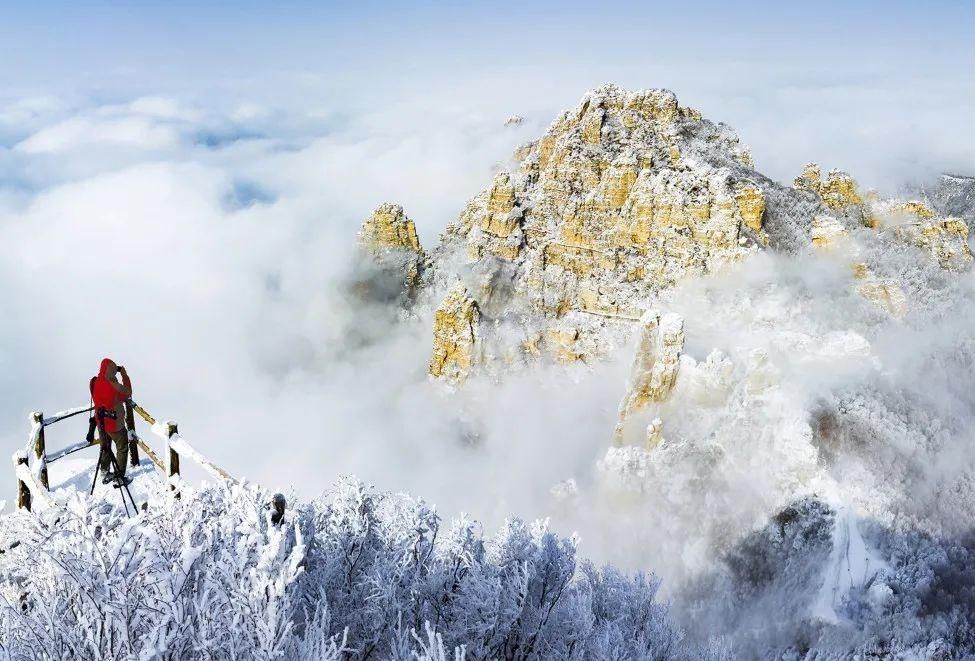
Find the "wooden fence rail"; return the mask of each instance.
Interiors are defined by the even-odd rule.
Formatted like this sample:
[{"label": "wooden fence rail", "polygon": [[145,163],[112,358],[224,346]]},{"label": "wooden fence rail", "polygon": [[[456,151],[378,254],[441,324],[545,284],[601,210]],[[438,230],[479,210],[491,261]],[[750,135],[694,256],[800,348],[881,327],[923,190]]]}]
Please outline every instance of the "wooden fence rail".
[{"label": "wooden fence rail", "polygon": [[[139,453],[140,448],[163,475],[173,496],[177,498],[189,488],[180,475],[180,461],[183,456],[197,463],[207,472],[223,481],[236,483],[235,479],[200,453],[184,438],[179,434],[177,424],[171,421],[160,424],[142,407],[130,399],[125,404],[125,419],[129,441],[130,464],[134,466],[140,464]],[[77,407],[56,414],[46,419],[42,412],[31,413],[31,431],[26,448],[14,454],[15,473],[18,483],[18,507],[30,511],[39,500],[50,506],[55,504],[49,493],[48,464],[76,451],[100,445],[98,440],[91,444],[86,441],[75,443],[51,454],[47,453],[45,433],[45,427],[82,413],[91,411],[92,407]],[[136,414],[149,424],[153,433],[166,442],[165,462],[136,434],[135,421]],[[28,458],[31,454],[34,459],[33,471]]]}]

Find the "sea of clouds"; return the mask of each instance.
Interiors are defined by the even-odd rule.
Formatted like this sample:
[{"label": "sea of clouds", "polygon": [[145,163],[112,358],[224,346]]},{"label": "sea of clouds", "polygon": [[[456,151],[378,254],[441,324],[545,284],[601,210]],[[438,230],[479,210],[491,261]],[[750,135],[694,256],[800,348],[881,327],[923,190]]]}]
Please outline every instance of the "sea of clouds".
[{"label": "sea of clouds", "polygon": [[[449,512],[469,511],[491,525],[507,515],[544,516],[552,511],[551,486],[569,477],[587,478],[609,443],[631,356],[568,374],[543,370],[516,376],[499,385],[478,383],[451,397],[425,378],[431,335],[429,316],[394,325],[388,311],[369,308],[349,296],[346,285],[356,266],[355,235],[362,220],[383,201],[403,204],[427,248],[519,144],[539,136],[562,109],[573,106],[586,89],[609,79],[634,87],[668,86],[711,119],[729,121],[753,148],[759,169],[785,182],[809,159],[849,168],[864,182],[891,188],[942,168],[974,170],[968,136],[933,118],[964,116],[973,94],[963,81],[952,89],[909,68],[893,82],[882,66],[839,77],[838,55],[824,54],[822,65],[798,77],[784,65],[767,64],[744,79],[731,74],[756,56],[681,60],[673,53],[650,60],[569,59],[563,66],[546,65],[557,51],[531,59],[413,72],[408,78],[376,73],[366,86],[347,71],[343,80],[311,70],[256,70],[237,77],[189,76],[180,84],[113,70],[97,92],[78,91],[79,85],[33,84],[9,87],[0,97],[0,280],[6,314],[0,329],[0,437],[11,452],[25,441],[30,410],[53,411],[85,402],[88,379],[105,354],[128,366],[138,400],[156,416],[177,420],[183,434],[228,471],[283,490],[314,496],[344,473],[427,498]],[[74,419],[50,431],[52,448],[81,438],[85,424]],[[527,118],[520,126],[503,126],[513,113]],[[483,443],[457,442],[481,434]],[[901,96],[905,84],[919,92]]]},{"label": "sea of clouds", "polygon": [[[87,380],[103,354],[113,356],[131,370],[137,399],[156,415],[171,418],[213,458],[237,474],[315,492],[343,472],[409,474],[413,453],[397,447],[420,435],[402,432],[430,418],[421,408],[403,407],[413,390],[428,387],[422,377],[427,341],[391,343],[375,356],[344,356],[341,344],[354,311],[340,284],[354,260],[357,225],[381,202],[394,199],[406,205],[428,243],[489,174],[491,166],[525,136],[501,129],[502,121],[401,121],[388,131],[381,115],[350,119],[288,117],[245,104],[220,113],[165,97],[147,97],[116,104],[65,108],[54,99],[23,99],[0,112],[6,144],[0,150],[0,233],[5,249],[0,271],[8,314],[2,329],[3,435],[11,450],[21,442],[28,410],[52,411],[82,403],[87,397]],[[81,437],[83,423],[51,430],[51,445]]]}]

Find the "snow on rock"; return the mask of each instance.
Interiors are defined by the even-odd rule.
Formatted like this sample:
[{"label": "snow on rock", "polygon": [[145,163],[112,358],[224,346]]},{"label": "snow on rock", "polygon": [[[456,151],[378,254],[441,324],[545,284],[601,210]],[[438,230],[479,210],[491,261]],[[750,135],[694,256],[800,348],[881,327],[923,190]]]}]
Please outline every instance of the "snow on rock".
[{"label": "snow on rock", "polygon": [[645,314],[641,322],[642,328],[639,345],[636,352],[626,395],[620,405],[616,435],[617,442],[622,442],[626,423],[629,417],[652,402],[660,402],[668,397],[678,377],[681,353],[684,344],[683,319],[678,315],[673,313],[662,315],[655,309]]},{"label": "snow on rock", "polygon": [[[762,176],[730,127],[708,121],[665,89],[631,92],[607,85],[589,92],[472,198],[429,255],[421,249],[412,221],[396,205],[382,205],[362,226],[363,274],[355,286],[369,303],[390,304],[432,336],[431,376],[458,387],[483,373],[499,379],[542,362],[555,379],[610,373],[619,413],[615,447],[611,419],[605,431],[606,450],[548,490],[561,530],[584,530],[586,548],[620,568],[655,568],[668,578],[664,587],[691,639],[710,649],[709,636],[723,635],[735,658],[925,658],[975,654],[971,505],[975,500],[975,466],[971,457],[975,353],[970,235],[963,215],[971,181],[947,181],[946,197],[883,201],[848,174],[809,163],[790,188]],[[425,504],[343,482],[332,497],[290,508],[281,527],[270,525],[266,493],[250,487],[185,492],[183,502],[168,504],[165,481],[156,480],[161,498],[129,524],[108,500],[85,502],[66,488],[54,495],[72,517],[0,518],[0,593],[12,607],[0,611],[0,625],[16,655],[32,657],[38,643],[58,657],[83,648],[91,657],[216,656],[443,658],[452,652],[472,658],[625,658],[706,656],[706,649],[686,647],[655,598],[657,582],[576,564],[576,542],[513,519],[488,540],[466,519],[445,526]],[[89,640],[78,632],[97,620],[90,602],[111,610],[108,631]],[[107,552],[123,553],[126,564],[102,565]],[[65,619],[79,627],[50,626]]]},{"label": "snow on rock", "polygon": [[[510,339],[486,327],[481,333],[492,343],[536,348],[538,336],[542,344],[555,344],[554,350],[536,354],[587,361],[606,355],[620,334],[647,309],[646,300],[660,289],[672,286],[691,275],[708,273],[737,261],[770,241],[764,230],[769,182],[749,170],[750,156],[730,130],[704,120],[696,110],[679,106],[674,94],[665,90],[629,92],[610,85],[589,92],[576,109],[563,113],[540,139],[517,151],[517,168],[497,174],[491,186],[471,200],[456,223],[449,226],[432,258],[442,277],[461,276],[486,316],[511,318],[519,330]],[[566,332],[573,336],[571,352],[561,350]],[[698,158],[705,151],[715,163]],[[488,352],[506,356],[507,349]]]},{"label": "snow on rock", "polygon": [[834,247],[839,243],[849,234],[844,225],[835,218],[828,215],[818,215],[813,220],[811,228],[811,234],[812,244],[819,248],[826,249],[830,249]]},{"label": "snow on rock", "polygon": [[946,174],[941,175],[937,183],[926,192],[928,197],[939,213],[945,216],[960,217],[969,222],[975,222],[975,177],[958,174]]},{"label": "snow on rock", "polygon": [[841,507],[836,511],[832,534],[832,548],[823,578],[823,582],[812,610],[812,616],[833,623],[839,623],[844,606],[853,590],[871,590],[870,596],[875,600],[884,600],[890,589],[876,578],[890,569],[877,552],[865,543],[854,518],[848,509]]},{"label": "snow on rock", "polygon": [[[680,105],[675,95],[665,89],[630,92],[608,84],[586,94],[577,107],[560,115],[541,138],[516,150],[515,167],[497,173],[491,185],[471,200],[456,222],[448,226],[432,255],[420,298],[432,307],[445,300],[458,277],[481,312],[477,330],[484,359],[470,371],[501,375],[544,358],[588,364],[612,356],[630,343],[643,313],[656,307],[656,299],[696,276],[716,276],[768,248],[789,254],[846,243],[842,238],[879,225],[876,195],[862,192],[851,175],[833,169],[823,176],[816,164],[809,164],[792,188],[780,186],[753,169],[750,155],[727,126],[710,122],[697,111]],[[907,286],[861,259],[862,283],[850,285],[894,318],[902,318],[910,308]],[[940,233],[926,229],[914,243],[932,242],[941,262],[955,264],[964,258],[953,243],[957,225],[941,223]]]}]

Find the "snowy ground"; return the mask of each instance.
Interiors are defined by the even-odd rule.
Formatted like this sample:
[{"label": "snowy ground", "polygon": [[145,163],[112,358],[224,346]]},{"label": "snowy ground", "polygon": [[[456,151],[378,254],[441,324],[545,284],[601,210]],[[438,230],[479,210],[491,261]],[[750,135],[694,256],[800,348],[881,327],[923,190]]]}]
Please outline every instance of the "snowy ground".
[{"label": "snowy ground", "polygon": [[[98,454],[97,445],[61,458],[48,466],[51,496],[58,502],[64,502],[73,493],[90,493]],[[133,479],[129,489],[136,504],[140,506],[148,500],[148,482],[163,479],[162,474],[148,458],[141,456],[139,466],[129,466],[126,474]],[[100,473],[94,491],[94,497],[106,499],[121,505],[120,492],[112,486],[102,483],[102,473]]]}]

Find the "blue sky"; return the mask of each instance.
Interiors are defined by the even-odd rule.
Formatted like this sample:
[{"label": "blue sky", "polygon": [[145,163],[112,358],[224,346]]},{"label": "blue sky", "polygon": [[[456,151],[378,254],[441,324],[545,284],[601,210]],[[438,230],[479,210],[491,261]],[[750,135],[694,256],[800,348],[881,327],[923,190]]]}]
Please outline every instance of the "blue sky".
[{"label": "blue sky", "polygon": [[407,99],[477,112],[536,114],[549,119],[595,85],[613,81],[628,87],[666,87],[674,90],[682,101],[736,127],[772,175],[783,178],[806,160],[814,159],[860,171],[875,185],[917,170],[969,169],[969,144],[953,138],[975,110],[975,52],[969,41],[975,27],[975,4],[968,2],[852,2],[786,3],[765,1],[673,3],[498,2],[494,3],[292,2],[18,2],[5,2],[0,23],[0,101],[50,94],[68,98],[119,101],[148,93],[231,103],[245,99],[305,112],[358,113],[377,104]]},{"label": "blue sky", "polygon": [[961,73],[963,64],[973,62],[967,42],[975,23],[975,8],[968,2],[822,2],[816,3],[698,2],[684,8],[678,3],[583,3],[572,0],[565,2],[434,3],[190,2],[149,3],[99,2],[6,2],[0,27],[0,49],[6,82],[31,87],[52,83],[92,87],[109,86],[127,70],[153,77],[146,82],[177,86],[262,68],[313,71],[341,80],[366,73],[382,80],[452,73],[462,66],[469,75],[480,70],[538,62],[557,70],[561,67],[583,68],[596,76],[610,77],[652,61],[699,63],[703,67],[736,60],[774,68],[787,62],[797,82],[835,74],[839,63],[847,76],[940,63]]}]

